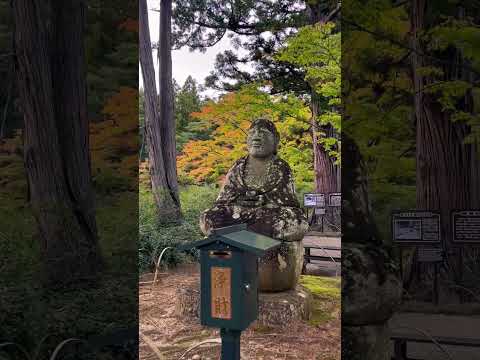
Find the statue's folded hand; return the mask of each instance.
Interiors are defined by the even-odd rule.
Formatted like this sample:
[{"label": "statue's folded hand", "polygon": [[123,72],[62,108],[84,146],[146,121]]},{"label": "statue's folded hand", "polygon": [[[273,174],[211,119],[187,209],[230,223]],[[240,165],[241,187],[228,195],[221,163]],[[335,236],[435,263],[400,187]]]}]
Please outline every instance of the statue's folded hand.
[{"label": "statue's folded hand", "polygon": [[260,194],[260,195],[249,196],[247,195],[241,196],[237,198],[236,203],[237,204],[241,206],[248,207],[260,207],[264,205],[265,205],[265,200],[264,195]]}]

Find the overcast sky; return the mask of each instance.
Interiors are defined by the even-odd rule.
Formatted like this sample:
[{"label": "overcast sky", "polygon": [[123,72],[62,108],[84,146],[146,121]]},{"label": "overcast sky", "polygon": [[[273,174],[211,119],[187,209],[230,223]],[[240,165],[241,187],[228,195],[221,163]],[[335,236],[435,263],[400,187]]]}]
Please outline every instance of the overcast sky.
[{"label": "overcast sky", "polygon": [[[197,51],[191,52],[186,48],[172,51],[172,68],[173,78],[182,86],[186,78],[190,75],[200,84],[203,84],[205,79],[214,68],[216,54],[220,53],[227,49],[231,48],[229,39],[225,36],[221,41],[214,46],[208,49],[204,54]],[[159,0],[148,0],[147,2],[149,9],[149,22],[151,41],[157,43],[159,36],[159,13],[151,10],[159,8]],[[157,87],[158,85],[158,70],[157,51],[153,51],[155,69],[157,76]],[[216,91],[209,89],[204,94],[211,96],[218,94]],[[142,75],[139,68],[140,76],[139,74],[140,87],[143,87]]]}]

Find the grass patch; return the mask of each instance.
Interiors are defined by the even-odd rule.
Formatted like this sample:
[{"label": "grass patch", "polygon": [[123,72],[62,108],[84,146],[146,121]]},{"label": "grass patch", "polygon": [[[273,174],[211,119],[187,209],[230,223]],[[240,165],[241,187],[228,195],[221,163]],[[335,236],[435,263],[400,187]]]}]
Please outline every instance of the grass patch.
[{"label": "grass patch", "polygon": [[[107,266],[97,283],[76,287],[52,290],[42,286],[41,280],[42,276],[41,256],[36,224],[29,207],[25,205],[10,205],[0,218],[0,250],[3,255],[0,259],[0,267],[3,275],[0,280],[0,287],[2,291],[0,298],[0,341],[11,341],[19,343],[30,351],[35,350],[44,335],[49,335],[48,342],[42,346],[42,354],[52,350],[63,340],[73,337],[84,339],[92,335],[107,334],[120,328],[136,325],[136,320],[131,314],[136,314],[138,306],[138,296],[136,292],[138,281],[137,273],[138,269],[137,259],[138,213],[136,206],[131,205],[138,203],[138,194],[134,192],[123,192],[108,196],[97,196],[97,223],[101,250]],[[104,353],[105,356],[98,354],[97,359],[123,359],[123,357]]]},{"label": "grass patch", "polygon": [[320,300],[316,299],[313,300],[312,309],[312,315],[308,323],[313,326],[318,326],[328,322],[334,319],[335,317],[333,313],[327,308],[326,310],[324,307],[324,302]]},{"label": "grass patch", "polygon": [[320,299],[335,301],[340,301],[341,283],[339,278],[324,277],[308,275],[302,275],[300,279],[300,284],[309,289],[312,293],[315,298]]},{"label": "grass patch", "polygon": [[301,275],[299,283],[311,291],[313,296],[312,309],[312,315],[308,323],[313,326],[318,326],[333,320],[340,309],[341,289],[340,290],[341,285],[340,278],[323,277],[307,275]]}]

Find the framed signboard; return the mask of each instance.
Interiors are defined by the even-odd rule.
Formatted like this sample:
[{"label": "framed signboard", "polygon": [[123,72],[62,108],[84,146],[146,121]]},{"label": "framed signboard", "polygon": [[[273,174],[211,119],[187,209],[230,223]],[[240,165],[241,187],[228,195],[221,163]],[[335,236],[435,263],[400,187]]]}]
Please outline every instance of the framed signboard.
[{"label": "framed signboard", "polygon": [[330,193],[329,196],[329,206],[336,207],[341,207],[341,193]]},{"label": "framed signboard", "polygon": [[480,210],[456,210],[452,212],[452,230],[453,234],[452,238],[454,243],[476,243],[480,244]]},{"label": "framed signboard", "polygon": [[396,212],[392,213],[392,229],[393,241],[397,243],[418,244],[439,244],[441,240],[440,219],[440,213],[432,211],[420,211],[412,210],[410,211]]},{"label": "framed signboard", "polygon": [[431,263],[438,262],[442,262],[444,258],[443,253],[443,249],[439,248],[427,248],[423,247],[418,249],[418,262],[426,262]]},{"label": "framed signboard", "polygon": [[308,193],[304,194],[304,206],[306,207],[319,208],[325,208],[325,194],[319,193]]}]

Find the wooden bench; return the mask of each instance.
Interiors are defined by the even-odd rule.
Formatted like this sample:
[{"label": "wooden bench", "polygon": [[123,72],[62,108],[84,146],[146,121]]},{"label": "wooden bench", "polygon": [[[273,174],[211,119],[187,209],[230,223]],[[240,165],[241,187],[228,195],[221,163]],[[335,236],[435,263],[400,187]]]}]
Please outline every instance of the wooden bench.
[{"label": "wooden bench", "polygon": [[321,255],[311,255],[311,249],[323,250],[324,252],[328,251],[332,251],[341,252],[341,248],[332,246],[305,245],[304,246],[305,251],[304,258],[304,262],[303,266],[302,273],[305,273],[307,264],[311,262],[311,260],[325,261],[340,262],[342,257],[339,255],[327,255],[329,254]]},{"label": "wooden bench", "polygon": [[[429,343],[434,344],[431,338],[418,334],[419,335],[408,333],[396,333],[391,334],[391,339],[394,343],[394,355],[391,360],[424,360],[422,359],[415,359],[407,357],[407,345],[409,342],[424,343]],[[480,339],[470,338],[458,338],[450,337],[434,336],[433,338],[438,344],[445,345],[458,346],[480,348]]]}]

